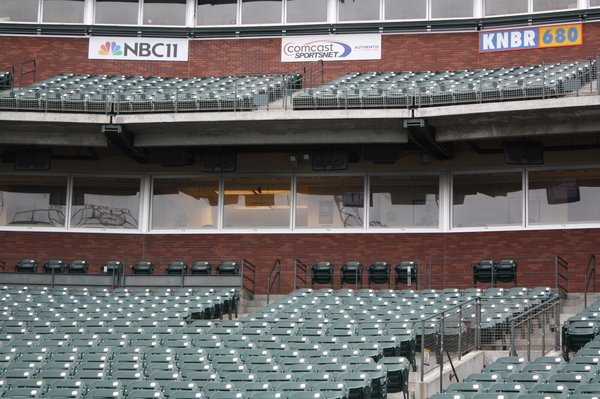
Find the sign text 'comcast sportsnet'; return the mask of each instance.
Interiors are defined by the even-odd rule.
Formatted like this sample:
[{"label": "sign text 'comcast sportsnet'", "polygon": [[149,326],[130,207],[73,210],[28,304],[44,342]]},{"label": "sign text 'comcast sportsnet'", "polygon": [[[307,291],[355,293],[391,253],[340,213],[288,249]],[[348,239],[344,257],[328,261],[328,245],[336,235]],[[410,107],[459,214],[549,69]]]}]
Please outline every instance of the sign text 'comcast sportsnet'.
[{"label": "sign text 'comcast sportsnet'", "polygon": [[357,35],[336,35],[314,36],[300,36],[286,37],[282,38],[282,45],[281,62],[301,62],[322,60],[327,61],[362,60],[381,59],[381,35],[377,34],[361,34]]},{"label": "sign text 'comcast sportsnet'", "polygon": [[136,37],[90,37],[89,41],[88,56],[89,59],[95,59],[153,61],[188,61],[188,40],[184,39],[163,39]]},{"label": "sign text 'comcast sportsnet'", "polygon": [[517,50],[570,46],[581,45],[583,42],[583,37],[582,24],[572,24],[532,27],[490,31],[481,31],[479,37],[479,51],[484,52]]}]

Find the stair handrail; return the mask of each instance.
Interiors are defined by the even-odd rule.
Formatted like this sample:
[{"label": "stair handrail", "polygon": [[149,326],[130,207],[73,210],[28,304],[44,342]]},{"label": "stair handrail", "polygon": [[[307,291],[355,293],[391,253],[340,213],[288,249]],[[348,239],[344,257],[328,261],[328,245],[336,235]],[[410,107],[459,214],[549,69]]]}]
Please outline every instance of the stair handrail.
[{"label": "stair handrail", "polygon": [[[36,79],[36,72],[37,68],[36,59],[32,60],[26,61],[20,64],[20,68],[19,85],[21,88],[23,85],[23,75],[33,74],[32,80],[32,83],[35,83]],[[26,65],[31,67],[27,70],[25,70]]]},{"label": "stair handrail", "polygon": [[[303,283],[303,287],[306,287],[307,282],[308,266],[299,259],[295,258],[297,259],[294,259],[294,289],[297,289],[301,287],[298,284],[298,280],[302,281]],[[298,273],[298,269],[299,270],[304,273],[303,274],[303,275]]]},{"label": "stair handrail", "polygon": [[270,302],[270,296],[272,288],[276,281],[278,282],[277,291],[279,295],[281,288],[281,261],[278,257],[274,263],[272,267],[268,277],[267,294],[267,304],[271,303]]},{"label": "stair handrail", "polygon": [[596,292],[596,259],[594,254],[592,254],[589,259],[584,278],[584,308],[587,308],[587,303],[588,291],[590,282],[593,282],[593,291]]},{"label": "stair handrail", "polygon": [[[256,292],[256,266],[252,263],[246,259],[242,259],[242,290],[246,291],[253,296]],[[248,283],[249,285],[245,284]]]},{"label": "stair handrail", "polygon": [[554,260],[555,272],[555,286],[556,290],[561,297],[564,298],[568,292],[568,263],[565,259],[560,256],[556,255],[553,260]]}]

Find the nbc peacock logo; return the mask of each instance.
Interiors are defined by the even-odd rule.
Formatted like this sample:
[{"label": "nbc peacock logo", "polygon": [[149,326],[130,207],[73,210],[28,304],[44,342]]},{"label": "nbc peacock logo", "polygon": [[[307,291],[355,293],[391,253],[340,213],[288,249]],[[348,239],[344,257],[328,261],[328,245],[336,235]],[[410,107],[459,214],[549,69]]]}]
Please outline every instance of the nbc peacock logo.
[{"label": "nbc peacock logo", "polygon": [[111,42],[107,41],[107,42],[103,43],[100,45],[100,49],[98,50],[98,54],[104,56],[110,55],[115,56],[119,56],[123,55],[123,53],[121,45],[115,42]]}]

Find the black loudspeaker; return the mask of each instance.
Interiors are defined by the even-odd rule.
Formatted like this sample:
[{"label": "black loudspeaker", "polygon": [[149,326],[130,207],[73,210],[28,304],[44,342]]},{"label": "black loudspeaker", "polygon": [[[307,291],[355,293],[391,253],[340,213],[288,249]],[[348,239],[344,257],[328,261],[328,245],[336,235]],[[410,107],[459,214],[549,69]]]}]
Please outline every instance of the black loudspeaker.
[{"label": "black loudspeaker", "polygon": [[543,145],[541,142],[521,141],[509,141],[504,143],[504,148],[507,164],[520,165],[539,165],[544,163],[543,152]]},{"label": "black loudspeaker", "polygon": [[376,164],[393,164],[399,157],[399,146],[391,144],[389,145],[370,145],[364,147],[364,158],[366,161],[370,161]]},{"label": "black loudspeaker", "polygon": [[312,170],[317,171],[342,170],[346,170],[348,162],[348,152],[341,150],[324,150],[322,151],[318,151],[313,154],[312,166]]},{"label": "black loudspeaker", "polygon": [[51,163],[52,153],[51,149],[35,149],[25,149],[16,151],[14,156],[15,166],[15,170],[23,170],[27,171],[36,170],[49,170]]},{"label": "black loudspeaker", "polygon": [[157,163],[163,166],[169,167],[170,166],[179,166],[192,165],[195,161],[194,156],[184,149],[180,148],[150,148],[148,151],[148,158],[151,163]]},{"label": "black loudspeaker", "polygon": [[205,172],[235,172],[237,165],[237,154],[230,152],[222,152],[216,151],[214,152],[208,152],[203,155],[201,165],[201,170]]}]

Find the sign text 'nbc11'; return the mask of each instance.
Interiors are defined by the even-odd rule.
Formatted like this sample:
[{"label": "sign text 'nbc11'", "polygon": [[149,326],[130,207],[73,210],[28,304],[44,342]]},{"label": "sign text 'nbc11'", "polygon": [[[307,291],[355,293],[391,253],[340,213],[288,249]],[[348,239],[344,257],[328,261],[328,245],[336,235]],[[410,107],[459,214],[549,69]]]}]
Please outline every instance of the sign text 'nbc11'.
[{"label": "sign text 'nbc11'", "polygon": [[188,40],[184,39],[165,39],[126,37],[92,37],[89,39],[88,58],[92,59],[129,60],[170,61],[188,61]]}]

